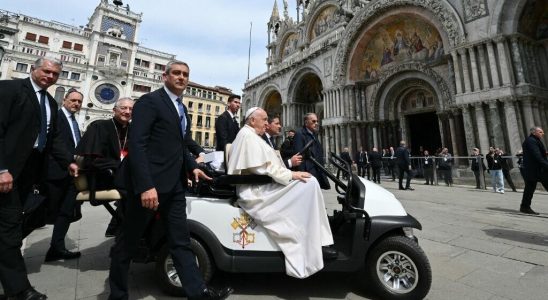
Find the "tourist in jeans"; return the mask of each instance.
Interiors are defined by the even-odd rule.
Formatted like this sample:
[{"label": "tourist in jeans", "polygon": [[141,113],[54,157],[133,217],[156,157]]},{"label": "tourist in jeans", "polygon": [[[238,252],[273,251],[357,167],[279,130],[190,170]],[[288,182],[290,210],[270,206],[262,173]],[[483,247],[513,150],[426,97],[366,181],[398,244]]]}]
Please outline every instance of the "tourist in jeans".
[{"label": "tourist in jeans", "polygon": [[502,159],[500,153],[500,149],[494,149],[491,147],[486,159],[488,164],[489,172],[491,174],[492,180],[493,191],[503,194],[504,192],[504,185],[502,169]]}]

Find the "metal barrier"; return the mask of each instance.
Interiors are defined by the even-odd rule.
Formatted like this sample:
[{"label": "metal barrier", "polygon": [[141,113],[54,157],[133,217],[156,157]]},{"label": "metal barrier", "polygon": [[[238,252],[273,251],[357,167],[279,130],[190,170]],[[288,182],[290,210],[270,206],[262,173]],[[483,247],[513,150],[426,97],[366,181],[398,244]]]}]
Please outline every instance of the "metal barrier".
[{"label": "metal barrier", "polygon": [[[487,160],[485,156],[454,156],[450,157],[450,162],[444,161],[444,157],[436,156],[430,156],[433,162],[432,167],[431,174],[428,174],[430,171],[425,163],[425,156],[410,156],[412,168],[415,174],[414,178],[425,178],[425,173],[432,176],[432,181],[434,185],[439,185],[441,180],[450,186],[456,181],[462,184],[475,184],[477,188],[483,189],[487,189],[490,180],[486,179],[485,173],[489,171],[487,167]],[[504,171],[504,178],[511,188],[515,189],[514,181],[521,187],[523,183],[522,177],[518,175],[521,172],[511,171],[517,165],[514,160],[517,160],[517,157],[511,156],[502,156],[506,161],[506,171]],[[383,157],[383,166],[382,168],[385,172],[385,176],[391,176],[397,180],[399,171],[397,167],[396,158]],[[475,172],[470,169],[474,159],[478,166],[478,170]]]}]

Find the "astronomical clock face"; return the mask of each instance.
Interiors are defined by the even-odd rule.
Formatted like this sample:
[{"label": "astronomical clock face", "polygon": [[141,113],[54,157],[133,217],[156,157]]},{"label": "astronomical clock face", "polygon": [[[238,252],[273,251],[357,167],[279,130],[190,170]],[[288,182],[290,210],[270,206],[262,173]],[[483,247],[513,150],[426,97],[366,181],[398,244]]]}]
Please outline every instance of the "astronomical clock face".
[{"label": "astronomical clock face", "polygon": [[117,87],[111,84],[105,83],[106,84],[102,84],[95,89],[95,96],[101,103],[106,104],[111,104],[115,102],[119,97],[120,93]]}]

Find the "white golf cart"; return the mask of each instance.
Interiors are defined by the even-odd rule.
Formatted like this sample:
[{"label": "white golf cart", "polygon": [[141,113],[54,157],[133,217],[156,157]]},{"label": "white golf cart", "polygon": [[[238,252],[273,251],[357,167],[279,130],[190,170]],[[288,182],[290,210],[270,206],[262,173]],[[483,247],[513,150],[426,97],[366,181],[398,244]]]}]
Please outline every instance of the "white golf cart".
[{"label": "white golf cart", "polygon": [[[356,272],[365,271],[366,276],[355,276],[362,286],[369,287],[381,298],[398,299],[423,299],[429,291],[431,283],[431,268],[428,260],[413,234],[413,229],[422,229],[421,225],[415,218],[408,214],[393,194],[383,188],[352,173],[351,166],[331,152],[330,161],[337,171],[335,176],[312,158],[308,157],[334,182],[340,209],[328,213],[338,255],[337,259],[325,260],[323,272]],[[235,184],[262,184],[272,182],[268,176],[248,175],[227,175],[203,164],[202,168],[214,178],[212,182],[198,184],[194,190],[187,193],[187,210],[192,249],[206,281],[210,281],[217,269],[232,273],[278,273],[284,277],[285,267],[283,254],[264,229],[238,207]],[[171,295],[185,296],[180,281],[167,248],[164,228],[158,215],[145,234],[140,244],[140,255],[132,260],[141,263],[156,262],[156,271],[164,290]],[[114,215],[114,211],[107,202],[101,202],[92,190],[92,204],[103,205]],[[347,183],[340,180],[345,173],[349,174]],[[308,144],[300,153],[306,153]]]}]

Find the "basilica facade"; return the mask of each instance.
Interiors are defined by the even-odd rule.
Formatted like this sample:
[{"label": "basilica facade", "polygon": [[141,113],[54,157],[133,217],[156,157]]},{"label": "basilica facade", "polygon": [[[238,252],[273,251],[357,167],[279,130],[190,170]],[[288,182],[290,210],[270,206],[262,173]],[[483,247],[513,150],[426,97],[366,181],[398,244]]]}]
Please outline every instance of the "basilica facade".
[{"label": "basilica facade", "polygon": [[301,127],[305,112],[316,112],[321,120],[321,135],[325,150],[340,153],[342,148],[348,146],[353,152],[362,145],[365,149],[395,147],[401,140],[406,140],[415,155],[421,148],[431,151],[447,146],[454,155],[467,156],[473,147],[479,147],[485,154],[491,145],[515,154],[532,126],[548,127],[548,9],[548,1],[534,0],[376,0],[370,1],[348,0],[297,0],[297,13],[292,17],[284,0],[281,15],[276,2],[268,25],[268,71],[246,82],[242,101],[243,107],[261,106],[271,113],[280,115],[286,129]]}]

